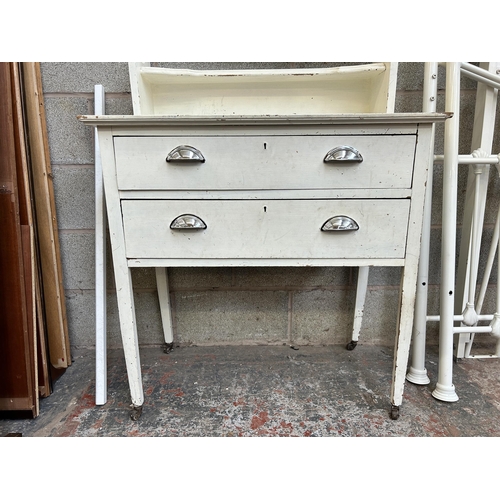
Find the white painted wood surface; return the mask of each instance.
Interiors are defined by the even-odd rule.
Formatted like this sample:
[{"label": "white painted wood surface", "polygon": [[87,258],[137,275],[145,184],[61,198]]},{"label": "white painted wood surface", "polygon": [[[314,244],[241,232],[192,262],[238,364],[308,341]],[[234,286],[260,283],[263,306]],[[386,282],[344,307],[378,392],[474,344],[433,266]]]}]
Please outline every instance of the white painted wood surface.
[{"label": "white painted wood surface", "polygon": [[134,114],[151,115],[163,115],[176,114],[185,116],[199,114],[207,116],[242,114],[271,115],[299,114],[366,113],[392,113],[394,109],[395,83],[397,76],[397,63],[379,63],[318,69],[306,69],[207,71],[153,67],[146,63],[129,63],[129,68],[134,106]]},{"label": "white painted wood surface", "polygon": [[421,234],[423,221],[425,193],[428,174],[428,169],[432,167],[433,150],[432,125],[419,133],[418,146],[415,152],[415,160],[414,177],[408,235],[405,262],[401,279],[397,334],[395,340],[395,352],[393,368],[393,380],[391,388],[391,403],[398,408],[402,403],[404,388],[404,381],[406,377],[413,325],[414,311],[416,296],[416,290],[420,252]]},{"label": "white painted wood surface", "polygon": [[[388,198],[388,199],[399,198],[407,198],[411,197],[411,189],[371,189],[341,188],[339,189],[326,189],[262,190],[240,190],[236,191],[226,190],[194,190],[184,191],[180,190],[168,191],[168,198],[173,200],[175,199],[184,200],[188,199],[223,200],[234,199],[236,193],[238,199],[260,200],[267,199],[342,199],[348,198],[357,199]],[[121,199],[157,199],[162,196],[162,191],[154,190],[120,190],[120,195]]]},{"label": "white painted wood surface", "polygon": [[358,342],[362,324],[362,319],[364,314],[364,310],[369,276],[369,268],[361,266],[358,270],[355,305],[355,309],[353,322],[352,339],[351,337],[352,342],[356,343]]},{"label": "white painted wood surface", "polygon": [[[127,258],[177,258],[192,259],[195,266],[197,258],[221,259],[230,258],[259,259],[272,258],[404,258],[410,204],[410,200],[230,200],[221,202],[200,200],[123,200],[122,208]],[[323,224],[332,216],[344,215],[352,218],[359,224],[359,230],[346,232],[320,231]],[[201,218],[208,227],[204,230],[170,230],[170,223],[181,214],[192,214]]]},{"label": "white painted wood surface", "polygon": [[[222,267],[253,267],[257,266],[266,267],[349,267],[366,266],[403,267],[405,263],[405,259],[371,258],[359,259],[361,258],[339,258],[341,259],[329,258],[320,259],[314,258],[305,258],[295,259],[287,258],[247,259],[242,258],[236,259],[226,258]],[[191,259],[181,259],[170,258],[166,259],[156,258],[143,259],[137,258],[127,260],[130,267],[193,267]],[[221,262],[217,259],[206,259],[200,258],[196,260],[196,267],[221,267]]]},{"label": "white painted wood surface", "polygon": [[[165,342],[169,346],[173,341],[173,329],[171,311],[170,296],[168,278],[168,272],[166,267],[162,266],[156,268],[155,272],[159,303]],[[151,99],[149,92],[149,88],[146,88],[144,80],[139,76],[139,68],[149,66],[148,62],[129,62],[129,79],[130,81],[134,115],[141,115],[143,107],[150,109],[152,108]]]},{"label": "white painted wood surface", "polygon": [[167,268],[163,266],[155,268],[158,294],[160,309],[165,342],[167,344],[173,344],[173,330],[171,306],[168,282],[168,275]]},{"label": "white painted wood surface", "polygon": [[121,333],[132,403],[136,407],[141,407],[144,401],[137,329],[131,273],[126,257],[120,203],[117,186],[114,165],[113,141],[110,129],[98,129],[98,135],[101,152],[101,159],[103,167],[103,176],[110,238],[114,272]]},{"label": "white painted wood surface", "polygon": [[189,116],[171,115],[152,116],[148,115],[104,115],[100,116],[92,115],[80,115],[76,117],[83,123],[94,126],[119,127],[115,136],[132,135],[126,132],[141,127],[141,136],[158,135],[162,136],[169,135],[181,136],[190,133],[193,127],[206,127],[206,135],[222,135],[216,127],[225,127],[224,134],[241,135],[241,130],[237,127],[246,126],[249,133],[259,131],[262,125],[292,127],[296,135],[309,134],[312,126],[321,126],[324,132],[317,132],[318,136],[329,134],[332,127],[342,127],[343,132],[347,134],[358,135],[369,133],[388,135],[414,133],[419,125],[440,122],[450,117],[450,113],[444,113],[395,113],[390,115],[391,127],[376,131],[372,128],[382,125],[387,125],[387,114],[379,113],[347,113],[323,115],[258,115],[254,114],[244,115],[216,116],[188,115]]},{"label": "white painted wood surface", "polygon": [[[175,137],[115,137],[115,143],[119,190],[149,189],[188,190],[217,190],[356,188],[411,188],[413,160],[416,135],[375,135],[353,136],[349,135],[317,136],[275,135],[211,137],[200,136],[200,131],[194,130],[191,136]],[[192,163],[166,162],[167,154],[179,145],[190,145],[202,153],[206,161]],[[361,153],[362,163],[347,162],[325,163],[324,159],[327,153],[335,147],[351,146]]]},{"label": "white painted wood surface", "polygon": [[[231,111],[235,113],[263,114],[269,118],[271,109],[281,115],[292,114],[309,114],[314,107],[315,113],[368,111],[372,113],[394,113],[398,67],[398,63],[382,63],[316,70],[226,71],[211,71],[173,70],[166,68],[152,68],[148,62],[130,62],[129,68],[134,114],[160,114],[199,115],[201,110],[206,113],[231,115]],[[358,273],[356,310],[352,338],[358,339],[361,327],[364,305],[360,302],[366,295],[368,268]],[[344,195],[337,192],[337,197],[352,197],[352,193]],[[300,88],[300,80],[304,80],[304,87]],[[254,94],[259,84],[258,95]],[[255,197],[260,195],[246,194]],[[184,84],[179,87],[180,80]],[[268,102],[272,95],[272,103]]]},{"label": "white painted wood surface", "polygon": [[[114,137],[129,137],[132,142],[138,136],[150,136],[151,128],[142,126],[140,117],[121,118],[108,122],[100,118],[82,118],[83,122],[98,126],[102,156],[114,267],[119,305],[120,322],[133,405],[141,406],[143,399],[140,364],[130,268],[138,265],[161,266],[172,257],[171,262],[186,265],[254,265],[308,265],[309,262],[364,266],[371,265],[404,265],[401,293],[401,304],[398,332],[396,338],[391,401],[394,406],[401,405],[411,336],[425,185],[431,152],[430,143],[432,120],[443,121],[446,115],[425,116],[418,127],[418,137],[411,190],[404,199],[377,199],[287,200],[284,195],[280,200],[240,200],[241,190],[231,190],[233,199],[218,203],[208,200],[168,200],[168,190],[157,191],[158,200],[127,200],[127,191],[117,189],[116,167],[121,165],[115,162]],[[223,233],[208,244],[200,245],[192,255],[186,254],[188,246],[180,246],[182,254],[174,255],[177,244],[171,245],[171,240],[161,241],[160,226],[169,225],[173,218],[194,205],[211,210],[207,221],[210,229],[222,221]],[[341,245],[332,245],[328,252],[321,250],[321,244],[304,244],[304,227],[318,214],[322,224],[331,215],[352,215],[353,211],[362,219],[373,217],[368,226],[376,229],[364,240],[351,247],[344,238]],[[286,135],[294,125],[293,121],[274,128],[263,119],[260,124],[264,136],[273,128],[272,135]],[[392,124],[408,118],[386,115],[381,140],[392,131]],[[237,255],[238,246],[246,235],[250,235],[250,254]],[[319,237],[348,238],[353,234],[324,234],[313,224]],[[225,212],[219,209],[227,203],[235,204],[229,219],[225,220]],[[408,216],[408,223],[401,223],[400,209],[403,205]],[[149,221],[157,215],[165,219],[147,228]],[[296,217],[296,212],[299,230],[285,217]],[[252,210],[261,217],[246,225],[247,219],[252,219]],[[360,245],[371,249],[365,255],[358,253]],[[140,258],[133,258],[135,244],[139,245]],[[332,208],[342,208],[348,213],[331,213]],[[183,238],[195,238],[199,234],[183,233]],[[242,123],[238,128],[240,135],[244,135],[246,131]],[[153,254],[144,254],[149,246],[156,249]],[[353,117],[349,126],[354,127],[359,118]],[[319,131],[333,123],[315,126]],[[392,247],[399,248],[396,254],[389,255]],[[166,276],[160,275],[160,281],[166,284]],[[237,228],[238,234],[230,233],[233,226]],[[275,228],[284,232],[275,237]],[[155,120],[154,127],[161,127],[160,121]],[[163,252],[158,258],[155,254],[156,250]],[[250,157],[248,169],[254,165]],[[279,216],[275,221],[271,218],[275,213]],[[125,220],[125,230],[122,218],[122,208]],[[167,127],[173,127],[169,118]],[[293,231],[293,237],[285,231]],[[370,193],[371,189],[361,190]],[[266,226],[268,220],[273,223]]]},{"label": "white painted wood surface", "polygon": [[[316,113],[365,111],[381,113],[394,113],[398,67],[398,63],[384,63],[318,70],[302,70],[224,72],[174,71],[167,69],[151,68],[148,62],[130,62],[129,69],[134,115],[177,114],[199,115],[200,111],[227,115],[236,112],[254,114],[261,112],[269,116],[271,109],[282,115],[302,113],[309,114],[313,107]],[[359,271],[356,315],[353,335],[357,340],[361,326],[363,306],[359,301],[366,293],[368,269]],[[306,85],[301,88],[300,80]],[[180,79],[184,84],[179,87]]]}]

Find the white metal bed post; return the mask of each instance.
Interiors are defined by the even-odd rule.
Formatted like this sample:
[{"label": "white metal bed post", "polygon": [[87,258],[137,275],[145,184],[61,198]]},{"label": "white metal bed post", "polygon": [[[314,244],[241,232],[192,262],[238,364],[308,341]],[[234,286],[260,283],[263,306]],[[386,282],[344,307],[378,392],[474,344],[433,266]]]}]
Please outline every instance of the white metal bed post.
[{"label": "white metal bed post", "polygon": [[[430,383],[425,366],[425,359],[428,289],[429,254],[432,200],[433,180],[433,167],[429,167],[424,209],[424,220],[422,229],[421,250],[419,264],[412,341],[411,364],[406,377],[409,382],[420,385],[426,385]],[[424,69],[423,112],[436,112],[438,63],[434,62],[425,64]],[[434,152],[434,130],[431,148]]]},{"label": "white metal bed post", "polygon": [[440,309],[439,352],[438,381],[432,394],[436,399],[449,402],[453,402],[459,400],[452,383],[453,363],[453,341],[455,273],[456,232],[458,165],[459,117],[460,95],[460,64],[447,62],[446,67],[446,90],[445,107],[447,112],[452,112],[453,116],[445,122],[443,177],[442,228],[441,266]]},{"label": "white metal bed post", "polygon": [[[96,350],[96,363],[95,372],[96,376],[95,399],[96,405],[104,405],[107,400],[107,352],[106,345],[107,339],[106,316],[106,211],[103,184],[103,178],[98,136],[95,130],[95,292]],[[94,105],[95,115],[105,114],[105,93],[102,85],[95,85],[95,100]]]}]

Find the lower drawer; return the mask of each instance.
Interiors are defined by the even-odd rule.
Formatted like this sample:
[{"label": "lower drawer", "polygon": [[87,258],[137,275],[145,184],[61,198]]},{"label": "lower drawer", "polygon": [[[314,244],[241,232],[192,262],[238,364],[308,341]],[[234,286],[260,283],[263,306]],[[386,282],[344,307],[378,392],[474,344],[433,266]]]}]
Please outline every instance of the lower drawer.
[{"label": "lower drawer", "polygon": [[[295,259],[350,258],[404,258],[410,203],[409,199],[385,200],[226,200],[222,201],[194,200],[122,200],[122,208],[126,247],[127,258],[226,259],[291,258]],[[322,230],[324,223],[334,216],[347,216],[354,221],[360,229],[331,231]],[[205,223],[206,229],[171,229],[171,223],[179,216],[186,214],[195,215]]]}]

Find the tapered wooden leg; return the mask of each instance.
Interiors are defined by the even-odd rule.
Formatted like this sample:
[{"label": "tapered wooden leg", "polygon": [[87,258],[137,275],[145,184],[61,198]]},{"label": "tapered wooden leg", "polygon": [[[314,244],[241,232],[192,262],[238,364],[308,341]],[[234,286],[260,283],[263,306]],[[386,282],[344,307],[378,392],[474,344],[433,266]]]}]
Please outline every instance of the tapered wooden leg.
[{"label": "tapered wooden leg", "polygon": [[138,340],[136,319],[130,268],[125,266],[115,265],[115,278],[122,340],[125,358],[132,403],[135,409],[142,407],[144,400]]},{"label": "tapered wooden leg", "polygon": [[369,270],[368,266],[358,267],[357,287],[356,291],[355,310],[353,324],[353,328],[351,340],[347,345],[347,350],[353,350],[357,345],[361,328],[367,289]]},{"label": "tapered wooden leg", "polygon": [[[121,206],[115,172],[110,168],[103,168],[104,191],[106,198],[106,206],[108,214],[108,223],[113,262],[121,333],[132,404],[132,419],[136,420],[140,415],[144,401],[135,309],[134,302],[131,271],[128,266],[122,222]],[[111,129],[107,129],[98,132],[102,165],[114,165],[114,150]]]},{"label": "tapered wooden leg", "polygon": [[168,281],[167,268],[156,268],[156,277],[160,310],[163,328],[165,343],[164,352],[170,352],[173,347],[173,333],[171,309]]},{"label": "tapered wooden leg", "polygon": [[400,300],[398,318],[398,328],[395,341],[395,347],[393,369],[391,395],[391,418],[396,420],[399,416],[399,408],[402,404],[404,388],[408,363],[413,321],[416,292],[416,274],[415,270],[416,266],[407,266],[403,269],[400,293]]}]

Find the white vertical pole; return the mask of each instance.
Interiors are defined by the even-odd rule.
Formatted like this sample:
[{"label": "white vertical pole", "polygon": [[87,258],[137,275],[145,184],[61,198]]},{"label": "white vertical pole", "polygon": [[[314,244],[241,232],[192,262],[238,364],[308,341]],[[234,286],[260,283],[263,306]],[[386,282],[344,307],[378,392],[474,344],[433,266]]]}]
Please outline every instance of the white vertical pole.
[{"label": "white vertical pole", "polygon": [[445,107],[447,112],[452,112],[453,116],[445,122],[444,156],[443,171],[442,232],[441,265],[442,270],[440,296],[440,322],[438,379],[435,390],[431,394],[437,399],[449,402],[453,402],[459,400],[452,382],[453,368],[453,328],[455,281],[455,268],[457,204],[459,124],[460,88],[460,63],[446,63],[446,94]]},{"label": "white vertical pole", "polygon": [[[412,336],[412,346],[411,365],[405,378],[410,382],[421,385],[425,385],[430,383],[425,364],[426,329],[427,321],[428,283],[430,237],[433,179],[433,168],[430,164],[428,173],[427,186],[424,207],[424,220],[422,230],[421,249],[418,272],[415,308],[415,315]],[[437,97],[437,78],[438,66],[437,62],[430,63],[426,62],[424,68],[423,112],[435,112]],[[433,125],[431,144],[431,151],[434,152],[434,131],[435,125]]]},{"label": "white vertical pole", "polygon": [[[102,170],[98,134],[95,132],[95,294],[96,306],[95,310],[96,324],[96,380],[95,399],[96,405],[104,405],[107,400],[107,386],[106,319],[106,213]],[[95,85],[95,115],[105,115],[105,93],[102,85]]]}]

